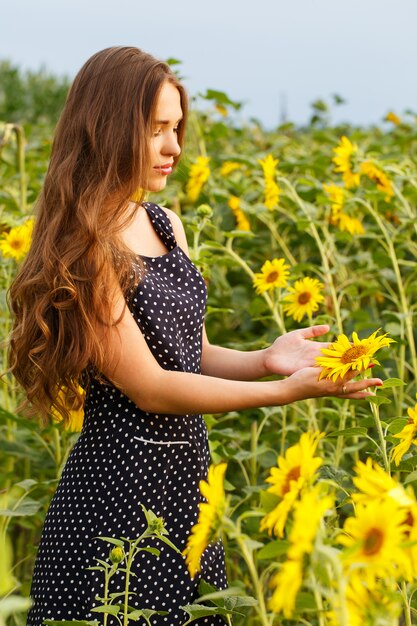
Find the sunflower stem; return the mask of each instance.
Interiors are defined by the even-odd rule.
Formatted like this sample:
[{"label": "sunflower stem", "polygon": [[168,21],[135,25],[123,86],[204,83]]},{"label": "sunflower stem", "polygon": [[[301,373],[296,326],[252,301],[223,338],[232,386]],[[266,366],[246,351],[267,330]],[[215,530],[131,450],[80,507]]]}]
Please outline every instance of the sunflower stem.
[{"label": "sunflower stem", "polygon": [[[253,282],[255,275],[249,266],[233,249],[233,238],[229,238],[226,244],[223,248],[225,252],[239,264],[250,277],[252,282]],[[269,308],[276,323],[281,333],[285,335],[286,331],[285,326],[281,316],[279,314],[277,307],[274,303],[272,298],[268,293],[264,292],[262,295],[267,303]],[[206,247],[210,247],[209,243]],[[217,246],[215,250],[218,250]]]},{"label": "sunflower stem", "polygon": [[417,352],[414,338],[413,319],[413,313],[408,303],[403,281],[394,245],[393,237],[390,236],[380,216],[368,201],[363,203],[377,223],[384,237],[386,246],[396,278],[397,286],[400,299],[399,303],[401,311],[404,317],[407,341],[411,355],[411,359],[415,381],[417,378]]},{"label": "sunflower stem", "polygon": [[240,552],[247,566],[252,582],[255,593],[255,597],[257,598],[258,602],[257,612],[262,626],[271,626],[271,622],[268,616],[262,585],[258,573],[254,560],[252,552],[249,549],[244,537],[246,536],[241,533],[239,526],[234,524],[232,520],[229,520],[231,534],[235,539],[240,550]]},{"label": "sunflower stem", "polygon": [[404,612],[405,626],[412,626],[411,611],[409,599],[408,600],[407,587],[405,581],[404,580],[401,584],[401,592],[403,603],[404,608]]},{"label": "sunflower stem", "polygon": [[315,224],[303,201],[299,196],[295,189],[287,179],[281,177],[280,181],[285,183],[289,190],[292,198],[302,211],[308,220],[310,230],[317,245],[322,261],[324,271],[323,273],[327,280],[333,304],[337,327],[340,334],[343,333],[343,326],[338,299],[329,262],[327,253]]},{"label": "sunflower stem", "polygon": [[390,468],[390,464],[388,458],[386,446],[386,440],[384,435],[380,418],[379,406],[371,402],[371,411],[374,418],[375,425],[377,430],[380,444],[379,447],[383,460],[386,472],[391,476]]},{"label": "sunflower stem", "polygon": [[269,218],[270,212],[264,218],[264,214],[260,213],[257,213],[257,218],[264,224],[265,224],[270,231],[272,235],[273,239],[275,239],[284,255],[288,260],[292,266],[298,265],[294,257],[291,253],[283,238],[282,238],[274,221]]},{"label": "sunflower stem", "polygon": [[317,608],[318,618],[318,622],[319,626],[325,626],[323,615],[323,604],[321,595],[318,586],[317,581],[315,577],[313,572],[311,572],[311,584],[313,591],[313,593]]},{"label": "sunflower stem", "polygon": [[258,426],[256,421],[253,421],[251,425],[251,448],[250,471],[250,483],[252,486],[256,485],[257,473],[257,455],[256,455],[258,440]]},{"label": "sunflower stem", "polygon": [[[339,435],[337,439],[335,455],[334,463],[336,467],[339,467],[340,462],[344,452],[344,439],[343,435]],[[346,426],[347,410],[349,403],[348,401],[344,401],[341,415],[339,425],[339,430],[344,430]]]}]

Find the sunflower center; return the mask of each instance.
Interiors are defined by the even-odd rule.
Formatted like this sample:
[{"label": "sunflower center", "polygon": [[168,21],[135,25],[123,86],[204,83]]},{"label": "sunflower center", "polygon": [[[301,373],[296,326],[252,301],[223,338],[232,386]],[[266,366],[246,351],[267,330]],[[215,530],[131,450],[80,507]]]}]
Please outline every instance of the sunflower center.
[{"label": "sunflower center", "polygon": [[292,481],[297,481],[301,474],[301,467],[299,466],[294,466],[288,473],[286,477],[286,480],[283,486],[282,491],[282,496],[284,496],[290,489],[291,480]]},{"label": "sunflower center", "polygon": [[367,534],[364,542],[363,551],[366,556],[371,556],[377,554],[380,550],[383,544],[384,540],[384,535],[380,528],[371,528]]},{"label": "sunflower center", "polygon": [[340,357],[340,361],[344,364],[350,363],[364,355],[365,355],[367,351],[365,346],[361,345],[355,345],[350,348]]},{"label": "sunflower center", "polygon": [[299,294],[298,298],[298,302],[300,305],[304,305],[308,303],[312,297],[310,292],[306,291]]},{"label": "sunflower center", "polygon": [[22,241],[18,239],[14,239],[9,242],[11,248],[15,250],[18,250],[22,248]]},{"label": "sunflower center", "polygon": [[272,283],[276,281],[279,277],[279,273],[276,271],[272,271],[274,272],[270,272],[266,277],[266,282],[268,283]]}]

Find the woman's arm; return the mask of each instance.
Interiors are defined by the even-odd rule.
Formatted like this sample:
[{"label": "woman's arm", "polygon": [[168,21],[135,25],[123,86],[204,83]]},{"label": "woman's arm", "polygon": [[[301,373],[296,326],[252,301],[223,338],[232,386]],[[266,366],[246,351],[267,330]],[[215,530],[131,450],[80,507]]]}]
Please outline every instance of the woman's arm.
[{"label": "woman's arm", "polygon": [[258,382],[250,382],[231,380],[210,376],[166,370],[161,368],[153,356],[138,326],[128,308],[120,291],[115,299],[114,319],[119,321],[103,331],[104,364],[101,372],[110,380],[141,409],[153,413],[177,414],[198,413],[217,413],[256,407],[286,404],[300,399],[330,395],[342,395],[346,398],[362,398],[371,394],[365,389],[382,383],[379,379],[372,379],[349,382],[347,392],[343,394],[343,387],[346,383],[346,379],[335,383],[329,380],[318,381],[319,368],[309,367],[300,370],[285,380]]},{"label": "woman's arm", "polygon": [[329,331],[329,325],[320,325],[292,331],[276,339],[272,345],[264,349],[247,352],[224,348],[210,344],[205,331],[203,335],[202,370],[203,374],[238,380],[254,380],[275,374],[288,376],[303,368],[314,366],[316,357],[321,353],[321,348],[329,346],[328,342],[314,342],[310,340]]},{"label": "woman's arm", "polygon": [[[290,332],[279,338],[268,348],[247,352],[226,348],[210,344],[205,329],[203,333],[202,356],[202,373],[208,376],[218,377],[231,380],[252,381],[275,374],[288,376],[303,368],[314,366],[316,357],[321,353],[321,348],[329,346],[328,342],[312,342],[311,339],[321,336],[329,331],[329,325],[321,325]],[[179,217],[172,211],[165,209],[172,224],[177,242],[184,252],[189,255],[187,242],[183,226]]]}]

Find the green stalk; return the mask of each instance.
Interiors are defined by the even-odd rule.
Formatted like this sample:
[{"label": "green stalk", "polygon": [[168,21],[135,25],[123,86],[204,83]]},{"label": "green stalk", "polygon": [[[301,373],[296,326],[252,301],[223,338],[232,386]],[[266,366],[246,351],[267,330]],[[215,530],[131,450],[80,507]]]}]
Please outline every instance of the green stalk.
[{"label": "green stalk", "polygon": [[309,227],[317,245],[321,258],[324,271],[329,288],[333,304],[337,327],[340,334],[343,333],[343,327],[339,303],[327,254],[319,233],[313,220],[306,208],[304,203],[288,180],[282,177],[279,181],[285,183],[290,192],[290,196],[301,210],[309,222]]},{"label": "green stalk", "polygon": [[311,579],[311,584],[313,591],[313,593],[317,608],[318,612],[318,620],[319,626],[326,626],[323,617],[323,608],[322,598],[318,588],[316,579],[312,571],[310,575]]},{"label": "green stalk", "polygon": [[371,410],[374,420],[375,424],[378,434],[380,444],[379,446],[382,456],[386,472],[390,475],[390,464],[388,458],[386,446],[386,440],[382,428],[379,411],[379,406],[371,402]]},{"label": "green stalk", "polygon": [[411,610],[410,603],[408,599],[407,590],[407,586],[404,580],[401,584],[401,594],[403,602],[404,610],[405,626],[412,626]]},{"label": "green stalk", "polygon": [[56,425],[53,428],[53,437],[55,445],[55,461],[57,472],[57,476],[59,476],[59,472],[61,465],[62,459],[61,436],[59,429]]},{"label": "green stalk", "polygon": [[[255,276],[254,272],[250,268],[248,264],[234,251],[232,246],[233,242],[233,238],[229,238],[227,242],[225,247],[223,248],[225,252],[239,264],[250,277],[252,282]],[[286,331],[285,326],[281,316],[279,314],[277,307],[268,293],[265,292],[261,294],[264,298],[281,333],[285,335]],[[210,248],[209,243],[206,247]],[[217,246],[215,249],[218,250]]]},{"label": "green stalk", "polygon": [[123,625],[124,626],[128,626],[128,620],[129,622],[128,613],[129,591],[130,578],[130,574],[132,563],[134,558],[134,554],[136,546],[136,541],[135,544],[130,546],[130,547],[126,564],[125,591],[124,600]]},{"label": "green stalk", "polygon": [[20,209],[23,215],[26,213],[27,207],[27,184],[25,166],[25,139],[23,127],[19,125],[14,125],[13,129],[14,129],[16,135],[17,143],[17,156],[19,177],[20,191]]},{"label": "green stalk", "polygon": [[260,619],[260,623],[264,626],[271,626],[271,622],[269,620],[262,586],[252,555],[247,546],[240,532],[236,532],[236,540],[244,560],[248,568],[252,581],[255,592],[255,595],[258,601],[259,605],[257,608],[258,615]]},{"label": "green stalk", "polygon": [[417,379],[417,355],[413,330],[413,321],[412,312],[408,304],[407,297],[405,291],[393,240],[390,236],[381,218],[375,209],[368,202],[362,202],[366,207],[377,223],[385,239],[385,245],[389,255],[396,278],[397,286],[400,299],[400,309],[404,317],[406,334],[411,356],[414,378]]},{"label": "green stalk", "polygon": [[321,543],[319,547],[319,552],[327,561],[331,567],[334,578],[334,587],[332,587],[337,589],[337,606],[333,608],[338,614],[338,622],[339,626],[349,626],[349,617],[346,602],[346,580],[343,574],[343,568],[340,559],[333,549]]},{"label": "green stalk", "polygon": [[282,422],[281,435],[280,452],[280,456],[284,455],[285,449],[286,434],[287,424],[287,405],[285,405],[281,407],[282,413]]},{"label": "green stalk", "polygon": [[292,266],[295,266],[297,263],[295,259],[278,230],[275,223],[266,217],[261,213],[259,213],[255,216],[264,224],[265,224],[270,231],[273,237],[276,241],[284,254]]},{"label": "green stalk", "polygon": [[[339,467],[340,461],[343,455],[344,439],[343,435],[337,437],[337,439],[334,463],[336,467]],[[344,401],[340,420],[339,425],[339,430],[345,429],[346,425],[347,412],[347,408],[349,404],[348,401]]]},{"label": "green stalk", "polygon": [[189,117],[189,122],[188,122],[195,134],[196,139],[199,153],[206,158],[207,155],[207,151],[203,132],[199,123],[197,115],[192,111]]},{"label": "green stalk", "polygon": [[256,485],[257,479],[257,458],[256,453],[258,440],[257,423],[256,421],[253,421],[251,425],[251,448],[250,471],[250,483],[252,486]]},{"label": "green stalk", "polygon": [[[109,582],[110,578],[109,574],[109,570],[106,570],[105,574],[104,593],[104,604],[108,605],[108,600]],[[108,617],[108,613],[104,614],[103,622],[103,626],[107,626]]]}]

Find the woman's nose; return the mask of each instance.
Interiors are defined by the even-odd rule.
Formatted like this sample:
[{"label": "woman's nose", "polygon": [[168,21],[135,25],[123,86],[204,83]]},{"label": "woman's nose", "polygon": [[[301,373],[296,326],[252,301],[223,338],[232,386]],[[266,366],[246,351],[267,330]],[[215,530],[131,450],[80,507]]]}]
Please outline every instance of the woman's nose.
[{"label": "woman's nose", "polygon": [[178,139],[176,134],[171,135],[173,136],[169,136],[163,146],[163,153],[169,155],[171,155],[175,157],[180,155],[181,151],[181,148],[178,142]]}]

